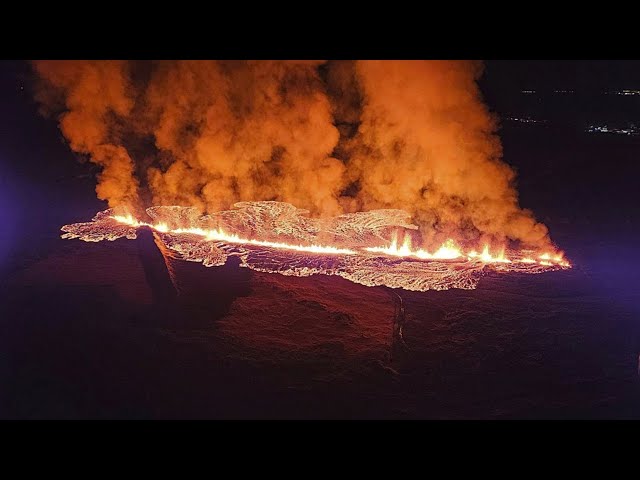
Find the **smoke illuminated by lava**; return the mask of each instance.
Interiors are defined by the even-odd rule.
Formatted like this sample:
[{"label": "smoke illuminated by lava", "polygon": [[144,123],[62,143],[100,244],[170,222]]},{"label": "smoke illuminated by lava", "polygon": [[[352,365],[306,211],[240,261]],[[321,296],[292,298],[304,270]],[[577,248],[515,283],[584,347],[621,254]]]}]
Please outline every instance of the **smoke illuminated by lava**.
[{"label": "smoke illuminated by lava", "polygon": [[[274,202],[243,202],[236,205],[237,209],[200,216],[195,208],[173,207],[152,207],[147,210],[150,221],[141,221],[129,215],[119,215],[113,209],[99,213],[92,222],[65,225],[63,238],[78,238],[85,241],[115,240],[124,237],[135,240],[137,228],[151,228],[160,240],[176,257],[210,266],[222,266],[230,255],[239,256],[242,266],[259,271],[306,277],[314,274],[337,275],[359,284],[424,291],[432,289],[475,288],[479,279],[488,269],[500,272],[539,273],[571,267],[560,253],[540,253],[531,258],[533,251],[502,251],[491,253],[490,245],[485,245],[481,253],[465,250],[451,239],[431,253],[422,249],[412,249],[409,232],[417,227],[406,222],[410,214],[396,210],[381,210],[341,215],[337,217],[320,219],[308,218],[305,211],[286,203]],[[401,232],[405,236],[400,247],[397,239]]]},{"label": "smoke illuminated by lava", "polygon": [[[555,251],[546,228],[518,204],[514,171],[501,160],[501,148],[495,120],[483,103],[476,81],[482,71],[479,62],[453,61],[33,61],[38,80],[35,93],[44,113],[57,115],[61,130],[72,149],[101,167],[96,190],[99,198],[140,218],[149,205],[179,205],[215,215],[239,202],[274,200],[288,202],[309,211],[317,220],[342,214],[382,209],[406,210],[417,225],[420,238],[404,237],[362,246],[375,253],[419,259],[504,259],[496,264],[509,265],[500,248],[512,244],[538,251]],[[447,239],[475,246],[481,254],[459,252]],[[319,237],[320,245],[333,245]],[[497,247],[484,251],[484,244]],[[411,249],[407,242],[421,247]]]}]

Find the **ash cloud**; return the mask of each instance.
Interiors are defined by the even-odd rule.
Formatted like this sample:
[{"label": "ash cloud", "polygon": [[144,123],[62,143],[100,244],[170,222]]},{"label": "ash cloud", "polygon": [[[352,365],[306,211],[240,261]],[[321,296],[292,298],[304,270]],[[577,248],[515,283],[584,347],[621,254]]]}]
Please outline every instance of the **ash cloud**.
[{"label": "ash cloud", "polygon": [[496,133],[496,121],[482,101],[476,81],[483,67],[479,62],[447,61],[359,61],[356,65],[356,74],[362,88],[364,99],[358,134],[352,143],[349,173],[361,187],[357,200],[359,208],[365,209],[393,207],[409,209],[425,235],[442,240],[453,233],[469,236],[486,236],[493,240],[518,239],[527,244],[538,245],[548,242],[547,227],[536,222],[531,212],[519,208],[514,182],[515,172],[501,160],[501,145]]},{"label": "ash cloud", "polygon": [[318,217],[379,208],[395,208],[410,211],[427,245],[451,236],[468,241],[520,241],[527,246],[550,246],[546,226],[536,222],[531,212],[519,208],[513,170],[501,160],[501,145],[496,133],[496,121],[483,103],[476,82],[481,73],[481,63],[461,61],[168,61],[147,62],[113,61],[34,61],[33,66],[38,78],[36,96],[44,111],[56,115],[71,148],[102,167],[96,191],[110,206],[134,210],[154,204],[192,206],[206,213],[226,209],[241,201],[277,200],[292,203]]},{"label": "ash cloud", "polygon": [[103,200],[107,200],[110,206],[133,205],[138,204],[138,181],[134,174],[134,164],[122,142],[117,126],[118,120],[129,115],[133,106],[127,63],[120,61],[40,61],[32,63],[41,80],[36,90],[36,99],[41,104],[43,113],[57,113],[60,128],[73,151],[90,156],[91,161],[102,167],[96,190],[98,197]]}]

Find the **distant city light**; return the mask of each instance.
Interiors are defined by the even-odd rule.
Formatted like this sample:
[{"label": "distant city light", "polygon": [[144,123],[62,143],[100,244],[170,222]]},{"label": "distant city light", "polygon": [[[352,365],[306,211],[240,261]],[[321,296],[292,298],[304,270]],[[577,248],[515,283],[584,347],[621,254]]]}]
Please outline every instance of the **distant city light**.
[{"label": "distant city light", "polygon": [[[606,91],[602,92],[606,95],[636,96],[640,96],[640,89],[623,89],[619,90]],[[558,94],[575,94],[577,91],[570,89],[558,89],[553,91],[553,93]],[[521,93],[530,95],[539,93],[535,90],[525,89],[527,90],[521,90]]]},{"label": "distant city light", "polygon": [[[640,136],[640,123],[636,126],[635,122],[619,127],[615,127],[605,124],[600,124],[590,125],[584,130],[589,133],[610,134],[632,136]],[[532,89],[526,89],[519,92],[528,95],[537,94],[538,101],[542,101],[546,95],[560,94],[564,95],[571,94],[576,94],[576,90],[566,89],[544,90],[540,92]],[[519,115],[517,116],[508,116],[502,117],[504,121],[513,122],[517,122],[523,124],[548,124],[549,120],[531,118],[529,115]],[[640,89],[623,89],[617,90],[601,91],[600,95],[604,94],[606,95],[635,96],[640,96]]]},{"label": "distant city light", "polygon": [[529,117],[505,117],[505,120],[518,122],[523,123],[529,123],[536,124],[545,123],[548,121],[544,120],[541,120],[533,119]]},{"label": "distant city light", "polygon": [[619,90],[615,91],[605,92],[607,94],[616,95],[629,96],[633,96],[640,95],[640,90],[626,89],[622,89],[624,90]]},{"label": "distant city light", "polygon": [[640,135],[640,129],[635,124],[631,124],[625,128],[615,128],[604,125],[602,126],[592,125],[587,128],[586,131],[592,133],[605,133],[625,135],[633,136]]}]

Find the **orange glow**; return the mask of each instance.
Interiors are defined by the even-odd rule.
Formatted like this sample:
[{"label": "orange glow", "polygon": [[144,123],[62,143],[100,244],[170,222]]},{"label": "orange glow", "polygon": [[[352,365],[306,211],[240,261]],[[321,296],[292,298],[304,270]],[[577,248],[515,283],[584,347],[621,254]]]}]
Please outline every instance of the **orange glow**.
[{"label": "orange glow", "polygon": [[[497,252],[492,253],[489,245],[484,245],[481,254],[474,250],[465,253],[456,243],[453,239],[448,239],[436,250],[432,253],[421,248],[416,249],[412,248],[411,237],[407,234],[400,245],[396,236],[388,247],[367,247],[360,249],[360,253],[367,252],[405,258],[415,258],[425,260],[443,260],[474,261],[484,263],[497,264],[501,263],[508,264],[513,262],[546,266],[558,265],[564,267],[571,267],[570,263],[565,260],[562,253],[552,255],[546,252],[537,256],[539,260],[534,259],[519,252],[510,252],[515,256],[513,261],[505,256],[505,251],[504,247]],[[136,227],[147,226],[161,233],[180,234],[190,234],[202,237],[209,241],[217,241],[235,244],[246,244],[271,248],[321,254],[346,255],[354,255],[359,253],[357,250],[324,245],[304,245],[245,238],[233,233],[228,233],[220,229],[204,229],[196,227],[184,228],[171,228],[165,223],[152,224],[140,221],[129,215],[113,215],[113,219],[120,223]]]},{"label": "orange glow", "polygon": [[453,240],[450,239],[443,243],[443,245],[429,258],[440,259],[455,259],[463,255],[461,251],[455,244]]},{"label": "orange glow", "polygon": [[500,251],[497,256],[491,255],[489,245],[485,245],[483,250],[481,254],[477,254],[476,252],[471,252],[476,255],[468,254],[467,256],[470,258],[477,258],[481,261],[485,263],[511,263],[511,260],[505,257],[504,247]]},{"label": "orange glow", "polygon": [[[256,271],[301,277],[319,274],[339,276],[347,280],[370,287],[383,286],[413,291],[444,290],[452,288],[474,289],[485,272],[507,273],[512,272],[535,274],[571,268],[562,251],[549,247],[537,250],[507,249],[507,243],[464,244],[454,235],[438,246],[429,243],[412,245],[420,235],[410,231],[416,227],[406,223],[406,217],[396,211],[380,210],[323,219],[309,218],[294,206],[280,202],[247,202],[234,205],[238,209],[203,215],[192,207],[160,206],[147,208],[147,222],[132,215],[117,215],[114,210],[99,211],[91,221],[61,226],[64,239],[79,239],[86,242],[113,241],[123,238],[132,240],[138,238],[138,227],[153,229],[156,243],[177,254],[177,258],[201,263],[207,267],[221,266],[232,256],[239,258],[242,266]],[[389,231],[397,233],[387,241],[381,234]]]},{"label": "orange glow", "polygon": [[[398,242],[395,237],[388,247],[371,247],[363,249],[369,252],[401,257],[413,257],[421,259],[434,259],[443,260],[466,259],[470,261],[479,261],[485,263],[513,263],[510,259],[505,256],[505,249],[503,248],[495,255],[491,253],[489,245],[485,245],[481,253],[474,250],[464,253],[462,249],[457,246],[454,240],[449,239],[442,244],[443,245],[432,254],[422,249],[412,250],[411,245],[410,237],[406,236],[401,246],[398,246]],[[540,261],[522,255],[516,252],[516,256],[521,258],[513,261],[531,264],[538,264],[548,266],[556,264],[566,267],[570,267],[569,262],[563,260],[563,255],[558,255],[552,258],[550,254],[547,253],[540,255]]]},{"label": "orange glow", "polygon": [[437,250],[433,254],[423,249],[411,250],[411,240],[409,236],[405,236],[402,247],[398,247],[398,243],[395,237],[389,247],[370,247],[363,249],[370,252],[402,257],[413,257],[423,259],[455,259],[463,256],[461,251],[452,240],[448,240]]},{"label": "orange glow", "polygon": [[181,228],[171,229],[164,223],[152,224],[138,221],[130,215],[124,216],[115,215],[111,218],[121,223],[136,227],[146,226],[162,233],[181,234],[191,234],[201,236],[211,241],[221,241],[229,243],[248,244],[278,249],[282,249],[313,253],[351,255],[357,253],[353,250],[331,246],[309,245],[299,245],[250,239],[246,239],[234,234],[228,234],[221,230],[212,229],[208,230],[200,228]]}]

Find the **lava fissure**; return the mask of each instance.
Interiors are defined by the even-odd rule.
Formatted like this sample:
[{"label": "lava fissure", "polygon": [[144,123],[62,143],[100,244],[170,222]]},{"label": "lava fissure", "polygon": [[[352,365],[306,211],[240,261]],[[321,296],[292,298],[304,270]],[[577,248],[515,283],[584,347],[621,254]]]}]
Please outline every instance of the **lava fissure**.
[{"label": "lava fissure", "polygon": [[[152,228],[163,245],[180,258],[213,266],[223,266],[229,256],[239,256],[242,267],[264,272],[296,276],[308,276],[316,274],[337,275],[359,284],[422,291],[454,288],[473,289],[485,271],[535,273],[571,268],[561,253],[546,252],[535,255],[529,251],[501,250],[494,254],[486,244],[480,254],[476,250],[465,251],[452,240],[448,240],[433,252],[411,246],[411,237],[405,234],[401,244],[397,232],[415,229],[406,223],[407,213],[401,214],[396,210],[379,210],[342,215],[329,219],[315,219],[304,216],[305,212],[282,202],[241,202],[232,210],[202,216],[189,207],[153,207],[146,210],[152,221],[147,222],[109,210],[98,213],[91,222],[64,225],[62,238],[77,238],[90,242],[122,238],[135,239],[137,228]],[[243,235],[229,232],[248,232]],[[283,217],[282,210],[290,213]]]}]

